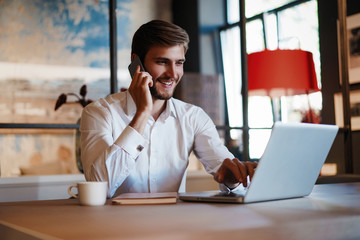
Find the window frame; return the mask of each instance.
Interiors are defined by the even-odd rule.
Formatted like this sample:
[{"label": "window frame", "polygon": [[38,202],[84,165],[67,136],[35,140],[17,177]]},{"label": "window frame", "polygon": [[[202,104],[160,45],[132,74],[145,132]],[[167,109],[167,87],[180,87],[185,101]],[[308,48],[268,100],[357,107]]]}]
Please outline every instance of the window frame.
[{"label": "window frame", "polygon": [[[260,19],[263,27],[263,33],[264,47],[268,49],[268,43],[266,38],[267,34],[265,25],[264,14],[274,14],[276,18],[277,36],[277,43],[279,47],[280,38],[279,37],[279,13],[284,10],[292,8],[304,3],[318,0],[296,0],[279,7],[258,14],[248,18],[246,18],[244,9],[245,7],[245,0],[239,0],[239,22],[228,23],[228,0],[225,0],[225,20],[226,24],[218,29],[218,36],[220,40],[220,46],[221,64],[223,67],[223,52],[221,46],[221,32],[228,30],[235,27],[240,27],[240,37],[241,41],[240,46],[240,55],[242,56],[247,55],[246,44],[246,23],[256,20]],[[227,101],[227,96],[226,89],[224,86],[224,94],[226,109],[225,114],[226,123],[229,124],[223,128],[226,129],[225,137],[226,135],[225,142],[228,143],[231,141],[230,134],[231,130],[243,130],[243,160],[259,160],[257,159],[251,159],[249,155],[249,131],[252,130],[272,129],[268,127],[260,127],[262,128],[254,127],[249,128],[248,117],[248,99],[247,80],[248,82],[247,73],[247,60],[242,58],[240,69],[242,76],[241,80],[242,82],[241,96],[243,104],[242,113],[243,111],[243,124],[241,127],[237,126],[236,127],[230,126],[228,118],[229,118],[229,111]],[[226,81],[224,69],[222,66],[222,73],[224,77],[224,85],[226,85]]]}]

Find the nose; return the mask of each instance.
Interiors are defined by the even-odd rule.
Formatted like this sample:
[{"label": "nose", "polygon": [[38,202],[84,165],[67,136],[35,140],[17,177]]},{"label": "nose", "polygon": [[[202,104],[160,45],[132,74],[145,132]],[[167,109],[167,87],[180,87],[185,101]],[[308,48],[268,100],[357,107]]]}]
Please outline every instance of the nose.
[{"label": "nose", "polygon": [[167,72],[167,76],[171,78],[176,78],[177,73],[176,69],[176,65],[174,64],[170,64],[169,66],[168,64]]}]

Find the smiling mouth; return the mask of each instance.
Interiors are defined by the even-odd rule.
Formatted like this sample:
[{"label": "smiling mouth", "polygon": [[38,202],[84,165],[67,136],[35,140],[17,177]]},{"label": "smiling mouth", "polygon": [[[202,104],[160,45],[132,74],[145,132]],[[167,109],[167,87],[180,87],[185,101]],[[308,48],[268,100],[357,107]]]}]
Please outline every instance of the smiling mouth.
[{"label": "smiling mouth", "polygon": [[159,79],[158,82],[160,82],[163,86],[167,87],[171,87],[173,85],[174,81],[175,80],[171,80]]}]

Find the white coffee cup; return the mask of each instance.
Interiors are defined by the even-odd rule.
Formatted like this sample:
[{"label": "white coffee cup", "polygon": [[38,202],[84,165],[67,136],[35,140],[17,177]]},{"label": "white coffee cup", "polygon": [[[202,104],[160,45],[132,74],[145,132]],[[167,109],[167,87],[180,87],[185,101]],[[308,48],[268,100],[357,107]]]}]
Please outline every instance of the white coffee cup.
[{"label": "white coffee cup", "polygon": [[[104,205],[106,201],[107,191],[107,182],[106,182],[87,181],[89,182],[80,182],[76,184],[69,186],[68,191],[68,192],[71,196],[75,198],[79,198],[80,204],[82,205],[91,206],[95,206]],[[72,188],[77,188],[78,190],[78,195],[76,195],[72,192]]]}]

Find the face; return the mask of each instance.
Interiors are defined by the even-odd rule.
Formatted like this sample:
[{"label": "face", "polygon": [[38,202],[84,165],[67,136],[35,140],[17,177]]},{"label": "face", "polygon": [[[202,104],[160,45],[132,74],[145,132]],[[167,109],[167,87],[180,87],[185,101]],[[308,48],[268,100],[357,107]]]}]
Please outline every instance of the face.
[{"label": "face", "polygon": [[152,76],[153,80],[153,85],[150,89],[152,95],[154,99],[158,99],[165,100],[170,99],[173,95],[175,89],[180,80],[183,75],[183,65],[185,61],[185,56],[184,47],[180,45],[170,47],[158,46],[151,47],[147,53],[144,62],[144,66],[147,72]]}]

